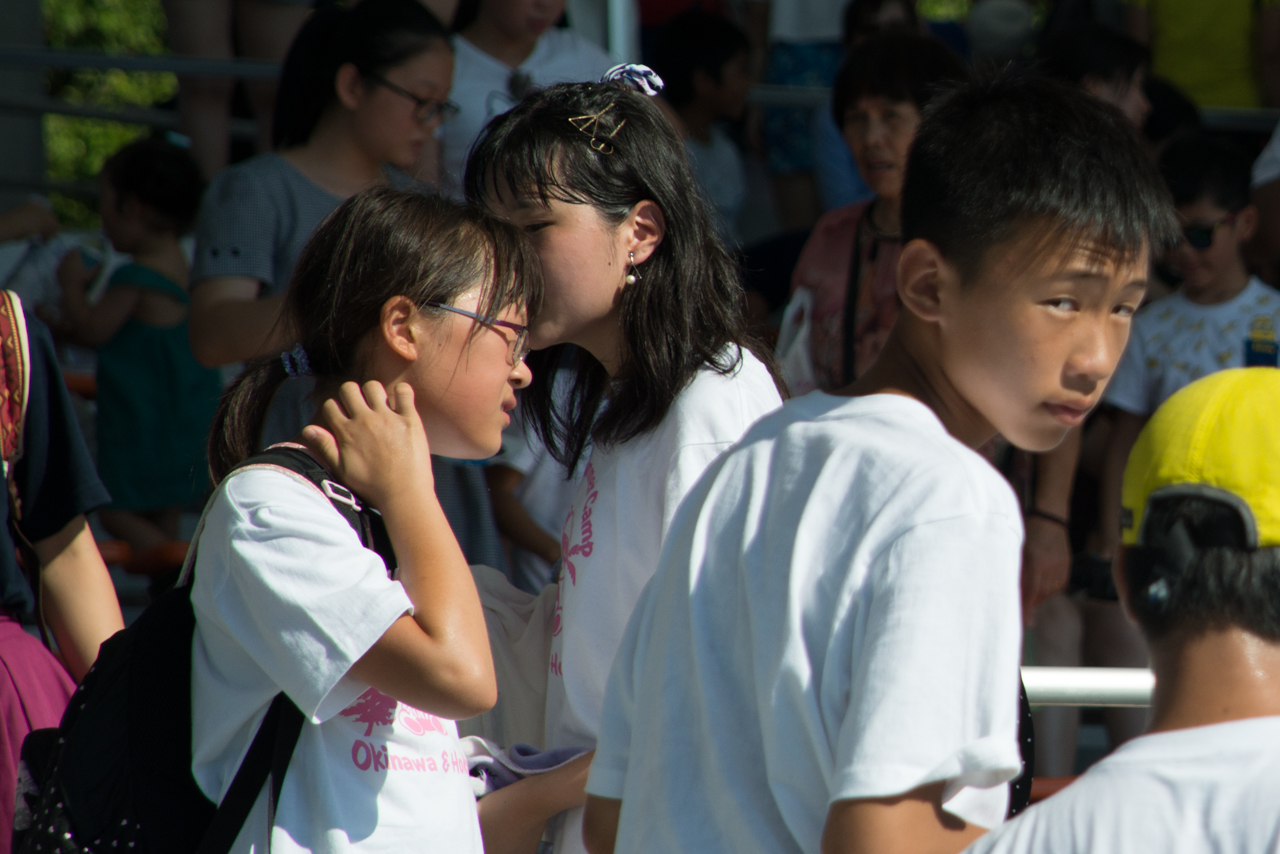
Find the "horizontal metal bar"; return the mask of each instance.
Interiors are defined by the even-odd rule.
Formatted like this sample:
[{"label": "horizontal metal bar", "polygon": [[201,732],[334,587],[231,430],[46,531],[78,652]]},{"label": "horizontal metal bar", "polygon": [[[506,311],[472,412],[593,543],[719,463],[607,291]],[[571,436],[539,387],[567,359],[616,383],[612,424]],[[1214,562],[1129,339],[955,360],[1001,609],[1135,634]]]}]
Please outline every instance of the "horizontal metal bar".
[{"label": "horizontal metal bar", "polygon": [[0,67],[55,68],[104,68],[130,71],[171,72],[180,75],[226,77],[249,79],[275,79],[279,72],[279,64],[275,62],[249,59],[214,59],[172,55],[119,55],[90,51],[29,48],[9,45],[0,47]]},{"label": "horizontal metal bar", "polygon": [[1280,122],[1280,109],[1205,108],[1201,110],[1202,121],[1207,129],[1226,132],[1243,132],[1271,134]]},{"label": "horizontal metal bar", "polygon": [[[163,129],[176,129],[178,125],[178,114],[174,111],[132,105],[102,106],[71,102],[44,96],[30,96],[0,92],[0,110],[41,114],[51,113],[118,122],[140,124]],[[256,138],[257,124],[253,119],[231,118],[230,123],[230,133],[235,137]]]},{"label": "horizontal metal bar", "polygon": [[1022,667],[1022,677],[1031,705],[1135,707],[1150,706],[1155,681],[1151,670],[1132,668],[1058,667]]},{"label": "horizontal metal bar", "polygon": [[752,103],[769,106],[824,107],[830,102],[831,89],[823,87],[815,87],[772,85],[756,85],[750,91],[748,100]]}]

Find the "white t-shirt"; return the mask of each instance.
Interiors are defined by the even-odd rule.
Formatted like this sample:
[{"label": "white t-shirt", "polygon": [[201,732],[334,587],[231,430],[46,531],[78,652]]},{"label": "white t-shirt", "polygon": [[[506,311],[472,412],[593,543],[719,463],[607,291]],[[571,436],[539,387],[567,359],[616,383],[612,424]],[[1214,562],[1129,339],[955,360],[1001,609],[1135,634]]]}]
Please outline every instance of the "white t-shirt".
[{"label": "white t-shirt", "polygon": [[1130,740],[1088,770],[1080,780],[974,843],[967,854],[1011,854],[1015,852],[1052,852],[1056,854],[1130,854],[1134,852],[1271,854],[1280,849],[1280,717],[1264,717],[1150,734]]},{"label": "white t-shirt", "polygon": [[518,101],[511,96],[509,82],[515,70],[526,75],[534,88],[541,88],[564,82],[584,82],[597,80],[614,64],[606,53],[580,36],[566,29],[552,28],[543,33],[529,57],[516,70],[475,46],[460,35],[454,38],[455,63],[452,89],[449,96],[461,109],[460,113],[440,128],[441,156],[440,192],[460,200],[464,194],[462,185],[467,157],[474,142],[487,123],[494,117],[511,109]]},{"label": "white t-shirt", "polygon": [[1198,379],[1221,370],[1258,364],[1276,365],[1276,332],[1280,324],[1280,293],[1253,277],[1242,292],[1227,302],[1214,305],[1199,305],[1178,292],[1149,304],[1135,317],[1129,343],[1105,394],[1104,402],[1135,415],[1150,415],[1172,394]]},{"label": "white t-shirt", "polygon": [[722,128],[712,125],[710,142],[703,143],[689,137],[683,141],[692,172],[713,212],[719,237],[732,249],[741,243],[737,222],[746,196],[746,179],[744,162],[736,146]]},{"label": "white t-shirt", "polygon": [[617,853],[684,851],[733,854],[817,852],[830,803],[840,800],[892,796],[944,780],[944,809],[981,827],[1001,823],[1009,802],[1006,782],[1018,775],[1021,515],[1010,485],[984,459],[952,437],[932,411],[916,400],[888,394],[846,399],[815,391],[762,421],[712,467],[685,501],[673,522],[659,569],[635,609],[613,667],[587,792],[622,800]]},{"label": "white t-shirt", "polygon": [[[595,447],[562,532],[563,561],[554,623],[547,694],[546,748],[595,746],[607,677],[629,616],[643,588],[656,569],[663,540],[678,505],[715,458],[742,437],[752,423],[779,406],[782,400],[766,367],[745,349],[738,367],[727,376],[704,367],[678,396],[660,426],[637,438],[604,450]],[[556,851],[581,851],[581,808],[569,812],[556,839]]]},{"label": "white t-shirt", "polygon": [[[348,670],[412,604],[399,581],[391,580],[379,555],[362,547],[356,532],[313,485],[277,471],[248,470],[229,477],[214,495],[199,542],[192,599],[196,620],[192,659],[193,773],[203,792],[217,803],[223,798],[274,696],[283,690],[307,717],[283,784],[271,843],[275,852],[482,852],[474,794],[454,723],[400,704],[351,676]],[[260,796],[233,849],[235,853],[266,850],[266,800]]]}]

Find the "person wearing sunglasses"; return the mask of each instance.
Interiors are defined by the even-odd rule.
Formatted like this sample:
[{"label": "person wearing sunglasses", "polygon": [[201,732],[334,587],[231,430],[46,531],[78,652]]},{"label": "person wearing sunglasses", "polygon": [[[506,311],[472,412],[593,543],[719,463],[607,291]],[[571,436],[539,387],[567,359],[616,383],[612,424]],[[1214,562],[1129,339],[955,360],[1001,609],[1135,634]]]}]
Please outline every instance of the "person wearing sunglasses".
[{"label": "person wearing sunglasses", "polygon": [[1129,452],[1150,415],[1171,395],[1196,380],[1225,369],[1252,366],[1277,367],[1277,331],[1280,327],[1280,293],[1249,273],[1242,249],[1257,229],[1257,211],[1250,202],[1251,158],[1228,142],[1197,132],[1173,139],[1160,157],[1160,166],[1183,228],[1179,245],[1172,250],[1170,263],[1183,280],[1175,292],[1148,305],[1137,314],[1126,352],[1103,399],[1114,411],[1114,424],[1108,444],[1099,502],[1105,556],[1112,557],[1120,540],[1122,476]]}]

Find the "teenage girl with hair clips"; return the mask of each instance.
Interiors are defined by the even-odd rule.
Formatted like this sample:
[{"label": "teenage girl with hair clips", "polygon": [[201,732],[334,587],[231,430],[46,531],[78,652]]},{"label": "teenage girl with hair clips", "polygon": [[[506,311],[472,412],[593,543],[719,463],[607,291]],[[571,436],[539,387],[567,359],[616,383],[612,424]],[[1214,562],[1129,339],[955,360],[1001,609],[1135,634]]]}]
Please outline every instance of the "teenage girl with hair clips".
[{"label": "teenage girl with hair clips", "polygon": [[[307,718],[283,784],[270,840],[276,852],[481,852],[475,797],[453,720],[476,715],[494,705],[496,688],[484,617],[470,571],[433,490],[430,452],[478,460],[497,453],[517,389],[525,386],[526,307],[536,308],[541,289],[537,266],[520,232],[504,222],[438,197],[375,187],[348,200],[323,223],[302,254],[284,308],[300,342],[291,351],[251,364],[222,399],[210,444],[211,474],[219,481],[198,535],[192,599],[197,621],[193,649],[193,773],[206,795],[220,802],[273,697],[282,690]],[[276,469],[254,468],[228,473],[251,454],[272,396],[288,374],[313,374],[322,406],[298,439],[362,502],[381,512],[398,565],[394,578],[319,490]],[[585,761],[549,780],[513,784],[506,800],[534,789],[548,815],[565,807],[547,790],[568,773],[580,803]],[[264,850],[268,832],[265,802],[259,800],[233,851]]]},{"label": "teenage girl with hair clips", "polygon": [[[467,195],[528,231],[540,256],[545,288],[544,303],[530,330],[535,383],[523,394],[526,417],[553,454],[572,471],[590,441],[593,449],[561,537],[563,557],[548,679],[545,748],[594,747],[609,669],[638,595],[655,570],[664,537],[680,501],[715,458],[743,435],[749,425],[782,403],[769,355],[747,333],[738,272],[718,236],[689,170],[680,138],[651,98],[662,86],[656,74],[641,66],[619,66],[598,83],[558,85],[536,92],[490,124],[472,152],[466,175]],[[581,809],[574,809],[556,831],[556,851],[581,851]],[[575,345],[569,394],[552,393],[554,369],[569,344]]]}]

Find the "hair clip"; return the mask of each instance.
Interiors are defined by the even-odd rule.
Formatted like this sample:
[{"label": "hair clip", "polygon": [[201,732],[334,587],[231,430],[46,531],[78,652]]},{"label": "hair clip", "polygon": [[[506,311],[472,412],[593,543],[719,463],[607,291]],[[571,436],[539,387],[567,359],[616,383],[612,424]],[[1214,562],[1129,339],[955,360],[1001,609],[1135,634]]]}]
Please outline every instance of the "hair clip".
[{"label": "hair clip", "polygon": [[306,352],[300,342],[290,351],[282,352],[280,358],[288,377],[310,376],[312,372]]},{"label": "hair clip", "polygon": [[664,88],[665,84],[659,75],[647,66],[641,64],[625,63],[609,69],[601,78],[602,83],[621,82],[649,96],[657,96]]},{"label": "hair clip", "polygon": [[615,150],[611,140],[621,129],[626,123],[625,119],[616,126],[611,132],[604,136],[600,135],[600,122],[604,115],[614,107],[612,103],[596,113],[592,114],[573,117],[568,120],[574,128],[589,137],[589,144],[597,152],[608,155]]}]

